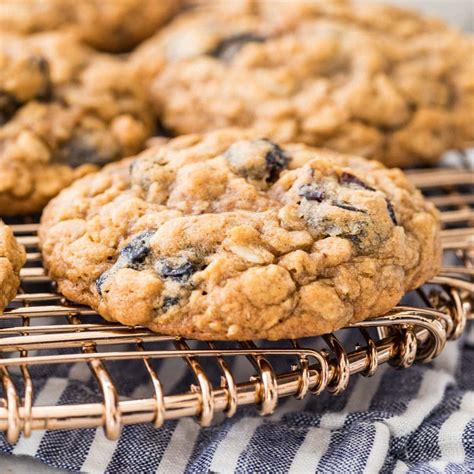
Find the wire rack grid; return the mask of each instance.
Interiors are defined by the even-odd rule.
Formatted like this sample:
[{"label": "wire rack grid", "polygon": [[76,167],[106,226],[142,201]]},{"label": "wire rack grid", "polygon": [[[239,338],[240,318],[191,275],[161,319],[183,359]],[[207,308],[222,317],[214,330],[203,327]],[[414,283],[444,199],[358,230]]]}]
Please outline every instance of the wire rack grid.
[{"label": "wire rack grid", "polygon": [[[281,341],[277,343],[250,341],[238,343],[206,343],[159,335],[141,327],[127,327],[103,321],[89,308],[72,304],[56,292],[42,265],[37,236],[38,223],[33,217],[13,224],[14,231],[27,250],[27,265],[22,271],[22,289],[1,319],[0,334],[0,427],[9,442],[14,443],[22,433],[28,437],[33,430],[49,430],[102,427],[108,439],[118,439],[123,425],[151,422],[158,429],[165,420],[194,415],[203,426],[209,426],[219,412],[230,418],[240,406],[255,405],[262,416],[273,413],[282,397],[293,396],[301,400],[308,394],[318,395],[324,390],[336,395],[344,392],[353,374],[373,375],[381,364],[387,363],[400,368],[408,368],[415,360],[429,361],[442,351],[446,341],[459,337],[472,313],[474,238],[472,229],[474,198],[472,178],[465,155],[461,153],[457,156],[462,167],[412,171],[409,177],[441,211],[443,226],[442,241],[446,264],[439,275],[411,295],[410,304],[398,306],[384,316],[358,323],[338,333],[310,339]],[[87,366],[95,380],[97,400],[80,400],[74,404],[36,404],[36,370],[51,367],[69,367],[75,364]],[[179,391],[166,389],[166,381],[160,378],[160,361],[165,359],[185,363],[191,382]],[[125,381],[132,386],[139,367],[151,387],[149,396],[122,393]],[[231,368],[237,359],[249,361],[247,376]],[[132,370],[111,371],[111,364],[134,364]],[[349,338],[342,338],[342,332],[351,334]]]}]

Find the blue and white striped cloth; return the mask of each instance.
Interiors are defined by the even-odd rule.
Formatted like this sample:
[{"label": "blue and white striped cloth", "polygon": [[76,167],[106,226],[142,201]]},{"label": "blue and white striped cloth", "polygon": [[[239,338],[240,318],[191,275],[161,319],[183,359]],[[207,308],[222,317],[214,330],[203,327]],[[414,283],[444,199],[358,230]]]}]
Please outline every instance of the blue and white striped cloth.
[{"label": "blue and white striped cloth", "polygon": [[[32,456],[51,466],[67,470],[95,473],[202,473],[208,472],[231,473],[265,472],[278,473],[299,473],[315,472],[346,473],[407,472],[434,473],[438,472],[461,473],[474,472],[474,324],[460,342],[449,343],[442,355],[430,364],[417,364],[410,369],[398,371],[383,365],[373,378],[353,377],[349,389],[338,398],[325,393],[318,397],[310,396],[302,401],[286,399],[272,417],[260,418],[252,407],[241,410],[238,415],[213,427],[202,429],[191,419],[168,422],[158,431],[149,425],[126,426],[119,441],[109,442],[100,430],[81,430],[57,432],[33,432],[30,438],[21,438],[15,446],[10,445],[0,435],[0,452]],[[45,371],[35,404],[42,405],[84,402],[96,398],[97,389],[88,369],[80,364],[68,368],[56,367],[53,373]],[[187,369],[165,360],[158,369],[162,379],[174,380],[176,390],[183,383],[189,383]],[[138,398],[148,387],[139,385],[134,387],[120,386],[121,392]]]}]

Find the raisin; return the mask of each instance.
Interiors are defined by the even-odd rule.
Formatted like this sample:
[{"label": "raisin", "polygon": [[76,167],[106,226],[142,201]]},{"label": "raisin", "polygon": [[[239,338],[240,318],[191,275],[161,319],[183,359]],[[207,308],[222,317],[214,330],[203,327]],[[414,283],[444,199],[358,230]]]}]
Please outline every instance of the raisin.
[{"label": "raisin", "polygon": [[75,168],[85,163],[89,163],[101,166],[113,161],[120,156],[116,145],[109,143],[110,147],[106,146],[101,146],[98,142],[97,147],[94,143],[94,136],[88,137],[86,133],[84,136],[74,136],[59,149],[55,156],[55,160],[61,162],[66,163],[72,167]]},{"label": "raisin", "polygon": [[391,202],[387,199],[386,200],[387,210],[392,221],[395,225],[398,225],[398,222],[396,216],[395,211]]},{"label": "raisin", "polygon": [[121,251],[118,259],[111,268],[100,275],[96,280],[96,287],[99,295],[102,296],[102,287],[106,280],[114,273],[121,268],[130,268],[136,270],[140,270],[151,250],[149,242],[155,231],[145,231],[130,241]]},{"label": "raisin", "polygon": [[175,136],[172,131],[172,130],[167,127],[161,120],[156,120],[155,122],[155,126],[154,135],[161,137],[167,137],[171,138],[171,137]]},{"label": "raisin", "polygon": [[209,54],[210,56],[227,61],[232,60],[234,56],[238,53],[243,46],[249,43],[261,43],[265,41],[264,37],[251,33],[241,33],[229,37],[222,40]]},{"label": "raisin", "polygon": [[129,166],[129,174],[132,176],[134,172],[134,171],[136,168],[136,160],[134,160]]},{"label": "raisin", "polygon": [[342,184],[353,184],[364,189],[371,191],[376,191],[375,189],[369,186],[365,183],[355,176],[349,173],[345,172],[343,172],[340,176],[338,181]]},{"label": "raisin", "polygon": [[49,63],[47,59],[41,56],[37,56],[33,58],[33,60],[37,65],[40,72],[45,76],[50,74],[50,70]]},{"label": "raisin", "polygon": [[277,144],[267,139],[262,139],[272,145],[272,149],[265,154],[265,160],[267,169],[269,172],[269,176],[266,181],[270,183],[277,181],[282,170],[288,167],[290,159],[283,149]]},{"label": "raisin", "polygon": [[367,213],[367,211],[363,209],[357,208],[353,206],[343,203],[338,202],[333,200],[332,205],[343,209],[346,210],[354,212],[358,212]]},{"label": "raisin", "polygon": [[38,99],[43,100],[50,100],[52,96],[53,92],[53,86],[51,82],[50,73],[50,67],[49,63],[47,59],[41,56],[36,56],[31,59],[32,63],[37,67],[42,76],[44,76],[44,86],[42,91],[38,95]]},{"label": "raisin", "polygon": [[315,185],[304,185],[300,187],[299,192],[299,196],[303,197],[307,200],[312,201],[316,201],[321,202],[326,199],[326,196],[324,192],[317,189],[316,189]]},{"label": "raisin", "polygon": [[198,269],[197,265],[182,258],[178,258],[173,260],[163,259],[158,260],[156,267],[157,271],[161,278],[165,279],[169,279],[183,283],[188,281],[189,279]]},{"label": "raisin", "polygon": [[102,296],[102,287],[105,282],[111,274],[112,273],[111,271],[112,269],[109,270],[104,272],[96,279],[95,285],[96,283],[96,288],[99,295],[100,296]]},{"label": "raisin", "polygon": [[181,298],[177,297],[165,296],[163,300],[163,303],[160,309],[164,312],[166,312],[169,308],[178,304]]},{"label": "raisin", "polygon": [[364,232],[362,232],[361,235],[355,234],[341,234],[341,237],[345,238],[351,241],[356,247],[360,247],[361,246],[363,241],[366,236]]},{"label": "raisin", "polygon": [[20,106],[21,105],[13,95],[9,93],[4,91],[0,91],[0,125],[2,125],[12,118],[15,113]]},{"label": "raisin", "polygon": [[143,264],[146,258],[149,254],[151,250],[149,244],[150,238],[154,235],[155,231],[145,231],[136,237],[127,245],[121,250],[120,254],[120,258],[125,259],[127,263],[129,268],[136,269],[142,264]]}]

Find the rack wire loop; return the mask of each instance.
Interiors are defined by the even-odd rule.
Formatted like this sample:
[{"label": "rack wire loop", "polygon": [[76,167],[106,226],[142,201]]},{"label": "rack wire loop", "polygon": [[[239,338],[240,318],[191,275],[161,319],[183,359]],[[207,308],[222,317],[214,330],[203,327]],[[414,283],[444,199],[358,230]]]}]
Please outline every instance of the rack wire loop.
[{"label": "rack wire loop", "polygon": [[2,370],[2,384],[5,396],[6,396],[7,420],[8,422],[6,432],[6,437],[9,443],[15,443],[19,438],[21,431],[21,422],[19,406],[19,399],[18,395],[7,368],[3,367]]},{"label": "rack wire loop", "polygon": [[[257,382],[257,391],[258,397],[257,408],[261,416],[269,415],[273,413],[278,403],[278,399],[277,382],[275,374],[271,365],[261,354],[256,354],[251,352],[247,356],[250,361],[258,371],[258,375],[250,377],[252,380]],[[246,341],[240,344],[245,348],[253,350],[257,349],[256,345],[250,341]]]},{"label": "rack wire loop", "polygon": [[121,414],[119,406],[117,392],[110,376],[102,361],[93,358],[89,363],[91,369],[98,382],[102,392],[103,397],[104,417],[104,428],[106,436],[111,440],[117,440],[120,436],[122,424]]},{"label": "rack wire loop", "polygon": [[459,290],[456,288],[446,288],[451,300],[447,308],[451,315],[453,319],[453,329],[449,336],[451,339],[455,340],[459,338],[463,332],[467,323],[467,315],[470,308],[469,302],[462,299]]},{"label": "rack wire loop", "polygon": [[[197,393],[200,399],[200,412],[198,418],[198,420],[201,426],[206,427],[211,425],[214,415],[214,402],[212,385],[203,369],[194,357],[190,356],[185,357],[185,358],[189,366],[193,372],[198,383],[198,387],[192,385],[192,390]],[[189,350],[189,346],[184,341],[180,339],[175,342],[176,347],[182,350]]]},{"label": "rack wire loop", "polygon": [[[221,387],[226,391],[227,397],[227,402],[225,407],[223,411],[226,416],[230,418],[235,414],[237,410],[238,402],[237,385],[230,369],[228,365],[222,356],[217,356],[216,359],[219,367],[223,375],[221,377]],[[208,342],[209,347],[215,350],[216,348],[215,344],[211,342]]]},{"label": "rack wire loop", "polygon": [[350,374],[350,365],[348,356],[342,344],[336,336],[332,334],[322,336],[328,346],[335,354],[337,363],[335,373],[327,385],[326,389],[331,393],[335,395],[339,395],[346,389],[349,382]]},{"label": "rack wire loop", "polygon": [[[165,420],[165,411],[164,394],[162,385],[155,371],[151,366],[149,358],[145,357],[143,359],[144,364],[152,382],[153,387],[154,391],[155,407],[155,416],[152,422],[155,428],[160,428],[163,424]],[[144,351],[143,344],[140,342],[136,344],[139,351]]]},{"label": "rack wire loop", "polygon": [[372,377],[376,372],[378,368],[377,346],[374,340],[370,336],[368,332],[365,328],[361,327],[359,330],[363,336],[367,344],[368,348],[368,355],[367,353],[368,360],[368,364],[367,369],[361,372],[361,375],[368,377]]},{"label": "rack wire loop", "polygon": [[398,357],[392,361],[392,365],[398,368],[407,368],[412,366],[417,356],[418,343],[415,334],[413,330],[413,326],[409,325],[402,326],[401,334],[403,339],[399,345],[399,350]]},{"label": "rack wire loop", "polygon": [[[295,369],[300,371],[299,383],[298,388],[294,395],[295,398],[300,400],[304,399],[310,389],[310,381],[309,362],[307,356],[302,353],[298,359],[298,363],[295,367]],[[292,348],[299,349],[299,345],[297,340],[291,339]]]}]

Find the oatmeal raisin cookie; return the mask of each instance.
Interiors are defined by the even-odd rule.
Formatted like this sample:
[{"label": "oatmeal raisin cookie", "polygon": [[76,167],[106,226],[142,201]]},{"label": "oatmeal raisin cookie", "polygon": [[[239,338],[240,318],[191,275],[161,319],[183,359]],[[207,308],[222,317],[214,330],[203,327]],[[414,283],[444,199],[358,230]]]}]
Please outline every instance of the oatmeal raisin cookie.
[{"label": "oatmeal raisin cookie", "polygon": [[79,180],[49,203],[43,215],[40,238],[45,264],[62,293],[71,300],[94,307],[106,319],[130,325],[144,325],[157,332],[201,339],[293,338],[321,334],[385,312],[392,308],[408,290],[418,287],[437,272],[440,264],[439,224],[437,212],[398,169],[388,169],[376,162],[301,145],[282,145],[235,130],[224,130],[205,135],[184,136],[142,152],[136,159],[110,165],[90,178]]}]

